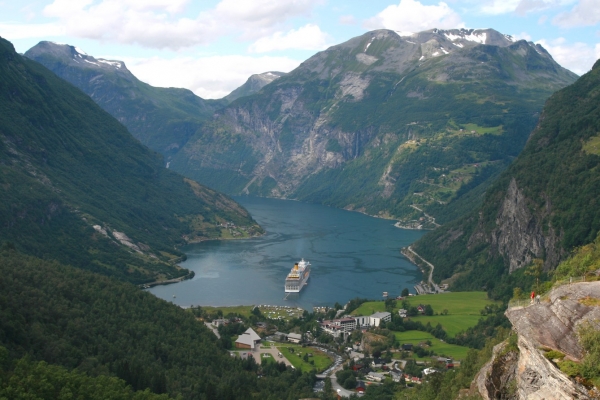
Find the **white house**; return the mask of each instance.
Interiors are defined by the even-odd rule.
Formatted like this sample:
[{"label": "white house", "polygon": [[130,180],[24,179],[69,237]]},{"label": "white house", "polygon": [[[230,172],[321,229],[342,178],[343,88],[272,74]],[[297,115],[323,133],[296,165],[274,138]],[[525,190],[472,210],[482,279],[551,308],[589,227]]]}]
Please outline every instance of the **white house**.
[{"label": "white house", "polygon": [[370,325],[376,327],[378,327],[381,323],[382,322],[387,322],[391,321],[391,313],[387,312],[377,312],[369,317],[370,319]]},{"label": "white house", "polygon": [[239,336],[235,343],[236,348],[244,348],[254,350],[256,346],[261,339],[259,335],[251,328],[248,328],[244,333]]},{"label": "white house", "polygon": [[375,372],[369,372],[366,378],[377,382],[381,382],[385,377],[383,374]]},{"label": "white house", "polygon": [[302,336],[301,334],[293,333],[289,333],[287,336],[289,342],[296,343],[300,343],[302,340]]}]

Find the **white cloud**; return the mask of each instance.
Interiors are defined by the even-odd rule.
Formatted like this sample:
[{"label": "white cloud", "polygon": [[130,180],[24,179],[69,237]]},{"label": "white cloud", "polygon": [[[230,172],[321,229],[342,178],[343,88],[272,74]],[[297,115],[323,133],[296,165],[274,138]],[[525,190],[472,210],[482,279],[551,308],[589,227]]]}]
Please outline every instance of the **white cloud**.
[{"label": "white cloud", "polygon": [[519,15],[525,15],[532,12],[537,12],[571,4],[578,0],[486,0],[482,1],[478,1],[479,11],[485,14],[497,15],[509,13],[513,12]]},{"label": "white cloud", "polygon": [[312,24],[308,24],[296,30],[291,30],[287,33],[277,32],[270,36],[261,38],[254,43],[249,47],[249,51],[255,53],[260,53],[283,50],[290,49],[315,50],[321,50],[328,47],[327,42],[328,36],[316,25]]},{"label": "white cloud", "polygon": [[391,5],[386,8],[375,16],[365,21],[364,26],[368,29],[376,29],[385,28],[400,31],[408,31],[417,32],[429,29],[436,28],[446,29],[451,28],[458,28],[463,26],[460,16],[445,3],[441,2],[436,5],[424,5],[418,1],[412,0],[401,0],[398,5]]},{"label": "white cloud", "polygon": [[14,40],[34,38],[39,38],[41,37],[46,38],[63,35],[65,33],[65,29],[59,25],[51,23],[43,24],[22,24],[0,23],[0,36]]},{"label": "white cloud", "polygon": [[176,50],[202,44],[212,43],[224,36],[239,35],[242,40],[253,40],[270,35],[279,30],[291,18],[309,15],[315,5],[320,4],[323,0],[295,0],[290,2],[274,0],[222,0],[214,8],[200,12],[196,17],[188,17],[184,13],[190,0],[56,0],[45,8],[43,12],[46,17],[57,19],[58,24],[64,27],[66,34],[77,37],[126,44],[139,44],[145,47]]},{"label": "white cloud", "polygon": [[600,23],[600,5],[597,0],[580,0],[578,4],[577,4],[568,12],[561,13],[552,20],[554,24],[565,28],[584,26],[592,26]]},{"label": "white cloud", "polygon": [[341,15],[339,19],[339,23],[343,25],[355,25],[357,22],[356,18],[352,15]]},{"label": "white cloud", "polygon": [[[253,74],[260,73],[272,70],[288,72],[300,65],[301,60],[296,60],[285,57],[271,57],[267,56],[257,57],[230,55],[228,56],[209,56],[200,58],[182,57],[171,59],[165,59],[156,57],[140,59],[123,59],[130,71],[139,79],[151,85],[161,87],[180,87],[189,89],[199,96],[206,99],[213,99],[222,98],[241,85]],[[104,56],[108,59],[113,59],[116,57]]]},{"label": "white cloud", "polygon": [[321,4],[324,0],[295,0],[291,1],[271,0],[222,0],[210,13],[212,17],[236,29],[242,30],[245,39],[255,39],[272,33],[283,25],[282,23],[292,18],[300,16],[309,16],[313,8],[317,5]]},{"label": "white cloud", "polygon": [[535,42],[544,47],[560,65],[580,75],[589,71],[597,59],[600,58],[600,42],[593,47],[588,44],[580,42],[570,43],[565,38],[559,38],[550,41],[543,39]]},{"label": "white cloud", "polygon": [[520,32],[522,33],[514,34],[512,35],[515,40],[522,40],[531,41],[532,39],[532,37],[526,32]]}]

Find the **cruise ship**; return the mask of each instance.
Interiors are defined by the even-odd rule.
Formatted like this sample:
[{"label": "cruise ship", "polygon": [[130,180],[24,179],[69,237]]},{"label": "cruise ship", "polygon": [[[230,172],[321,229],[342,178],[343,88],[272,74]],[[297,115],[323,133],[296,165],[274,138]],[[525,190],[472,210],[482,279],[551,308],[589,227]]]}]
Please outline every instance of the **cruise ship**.
[{"label": "cruise ship", "polygon": [[302,290],[308,279],[310,274],[310,263],[302,259],[300,262],[296,263],[287,276],[285,282],[285,293],[298,293]]}]

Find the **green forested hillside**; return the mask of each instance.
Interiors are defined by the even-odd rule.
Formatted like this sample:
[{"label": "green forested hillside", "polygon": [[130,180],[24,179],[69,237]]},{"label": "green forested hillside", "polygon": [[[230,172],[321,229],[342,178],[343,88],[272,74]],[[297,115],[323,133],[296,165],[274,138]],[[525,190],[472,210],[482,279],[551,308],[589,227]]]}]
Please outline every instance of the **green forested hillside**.
[{"label": "green forested hillside", "polygon": [[134,282],[143,282],[186,274],[170,262],[183,255],[175,247],[188,241],[222,237],[227,231],[218,225],[224,222],[235,222],[241,236],[256,234],[260,229],[243,208],[227,197],[188,180],[164,168],[161,157],[143,146],[117,121],[99,107],[86,95],[40,65],[17,54],[9,42],[0,39],[0,199],[0,241],[10,241],[20,250],[40,257],[56,259],[73,265]]},{"label": "green forested hillside", "polygon": [[[15,359],[28,355],[31,361],[41,361],[64,367],[66,371],[26,362],[13,368],[30,379],[43,374],[58,375],[59,383],[74,384],[88,378],[65,373],[74,369],[90,376],[112,376],[122,379],[135,390],[149,389],[154,393],[166,393],[173,397],[180,395],[186,399],[296,399],[300,396],[309,397],[313,383],[308,375],[283,368],[275,364],[261,369],[255,363],[234,358],[221,348],[214,334],[194,318],[193,314],[142,291],[132,285],[75,268],[26,256],[5,246],[0,251],[0,345],[8,349],[9,357]],[[6,363],[6,356],[0,350],[0,362]],[[111,381],[117,391],[119,382]],[[0,378],[0,394],[4,382]],[[256,378],[259,373],[265,376],[260,379]],[[12,369],[3,364],[3,368]]]},{"label": "green forested hillside", "polygon": [[552,270],[575,247],[592,242],[600,230],[600,214],[597,209],[600,196],[600,152],[597,145],[600,135],[600,61],[593,69],[570,86],[554,94],[547,102],[539,122],[523,151],[487,192],[482,206],[468,215],[424,236],[413,248],[435,265],[434,278],[439,280],[454,277],[455,288],[485,288],[492,290],[502,276],[529,264],[534,257],[544,259],[544,270]]}]

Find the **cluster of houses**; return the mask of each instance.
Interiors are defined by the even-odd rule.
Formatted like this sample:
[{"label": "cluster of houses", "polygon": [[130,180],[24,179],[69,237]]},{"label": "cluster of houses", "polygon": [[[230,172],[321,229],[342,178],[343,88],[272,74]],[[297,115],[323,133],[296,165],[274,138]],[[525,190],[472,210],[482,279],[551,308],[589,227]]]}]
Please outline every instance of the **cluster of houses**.
[{"label": "cluster of houses", "polygon": [[[261,340],[260,336],[251,328],[248,328],[244,333],[240,335],[235,342],[235,347],[239,349],[249,349],[250,351],[254,351]],[[266,339],[282,342],[286,341],[292,343],[301,343],[302,339],[302,335],[297,333],[288,333],[276,332],[271,336]]]},{"label": "cluster of houses", "polygon": [[[388,376],[395,382],[400,382],[403,377],[407,383],[422,384],[422,379],[416,376],[404,373],[403,371],[397,368],[397,362],[391,367],[384,364],[382,360],[374,359],[370,367],[366,367],[360,364],[354,364],[351,368],[355,371],[362,371],[365,373],[364,378],[369,381],[374,382],[381,382]],[[371,369],[371,368],[383,371],[381,372],[377,372]],[[361,386],[360,381],[357,390]]]},{"label": "cluster of houses", "polygon": [[374,327],[379,327],[382,322],[387,322],[391,321],[391,313],[387,312],[378,312],[368,316],[350,316],[338,319],[321,321],[320,325],[323,331],[331,335],[336,338],[341,337],[345,339],[353,330]]}]

